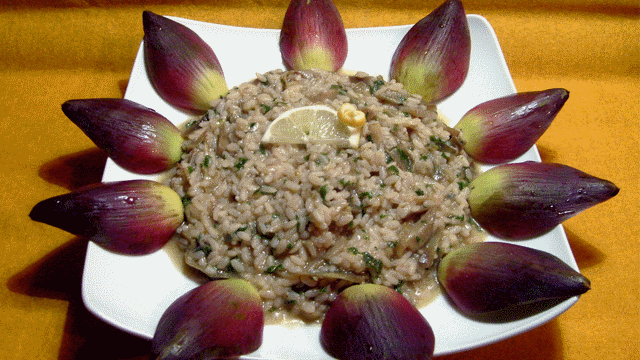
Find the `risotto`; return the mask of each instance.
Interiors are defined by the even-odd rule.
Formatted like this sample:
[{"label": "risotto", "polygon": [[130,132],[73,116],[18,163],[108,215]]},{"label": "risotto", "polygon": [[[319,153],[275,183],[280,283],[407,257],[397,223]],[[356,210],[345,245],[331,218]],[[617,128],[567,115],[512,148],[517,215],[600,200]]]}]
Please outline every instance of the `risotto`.
[{"label": "risotto", "polygon": [[[424,104],[420,97],[406,92],[399,83],[361,73],[348,75],[318,71],[290,71],[274,70],[232,89],[226,97],[216,100],[207,115],[188,126],[185,153],[169,183],[182,196],[185,206],[185,223],[177,230],[186,263],[212,278],[242,277],[258,288],[266,311],[276,314],[287,314],[306,321],[320,320],[341,289],[355,283],[370,282],[395,288],[416,305],[437,289],[434,270],[439,259],[453,248],[482,239],[482,234],[471,218],[467,201],[470,182],[477,173],[477,168],[462,149],[455,131],[439,120],[435,107]],[[362,129],[359,146],[355,149],[326,144],[278,145],[260,143],[264,133],[271,122],[288,109],[321,103],[336,109],[348,102],[366,114],[367,122]]]}]

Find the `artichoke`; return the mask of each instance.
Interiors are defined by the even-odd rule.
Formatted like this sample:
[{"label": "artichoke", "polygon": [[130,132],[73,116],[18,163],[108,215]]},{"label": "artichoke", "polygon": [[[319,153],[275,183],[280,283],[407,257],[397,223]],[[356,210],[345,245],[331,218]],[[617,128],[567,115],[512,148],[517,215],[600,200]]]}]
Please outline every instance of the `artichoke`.
[{"label": "artichoke", "polygon": [[178,128],[167,119],[153,110],[126,99],[80,99],[66,101],[62,106],[63,113],[75,124],[100,148],[104,150],[115,163],[127,170],[139,174],[152,174],[167,170],[176,164],[180,159],[182,152],[181,146],[184,140]]},{"label": "artichoke", "polygon": [[170,188],[152,180],[128,180],[117,182],[91,184],[72,192],[44,200],[35,205],[29,215],[32,220],[47,224],[88,239],[107,249],[121,254],[134,255],[142,255],[151,253],[161,248],[169,241],[184,218],[184,213],[181,197]]},{"label": "artichoke", "polygon": [[449,96],[459,89],[467,76],[470,61],[471,43],[469,27],[462,3],[458,0],[448,0],[414,25],[402,39],[393,55],[390,70],[390,78],[402,83],[409,92],[421,95],[427,103],[436,103]]},{"label": "artichoke", "polygon": [[336,71],[341,68],[347,58],[348,46],[346,32],[340,14],[331,0],[292,0],[285,15],[281,31],[279,45],[283,59],[288,68],[296,70],[302,70],[316,68],[331,71]]},{"label": "artichoke", "polygon": [[161,98],[170,104],[184,110],[200,113],[204,113],[211,107],[212,101],[228,92],[228,87],[219,61],[211,47],[199,36],[189,28],[175,21],[148,11],[143,11],[144,42],[144,59],[149,79]]},{"label": "artichoke", "polygon": [[567,298],[585,293],[590,289],[590,282],[587,278],[555,256],[546,252],[514,244],[497,242],[482,242],[461,247],[449,253],[443,258],[438,267],[438,280],[456,306],[466,314],[482,314],[506,309],[513,306],[528,304],[545,300]]},{"label": "artichoke", "polygon": [[479,175],[470,184],[469,204],[472,216],[483,228],[493,235],[501,238],[517,240],[535,237],[543,234],[582,211],[609,199],[619,193],[619,188],[609,181],[595,177],[566,165],[528,161],[528,162],[499,165]]}]

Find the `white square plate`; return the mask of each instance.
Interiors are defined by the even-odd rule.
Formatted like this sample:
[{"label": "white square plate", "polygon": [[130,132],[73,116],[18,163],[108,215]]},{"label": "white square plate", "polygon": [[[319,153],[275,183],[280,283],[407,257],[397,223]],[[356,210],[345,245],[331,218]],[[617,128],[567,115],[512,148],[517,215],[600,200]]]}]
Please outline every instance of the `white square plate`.
[{"label": "white square plate", "polygon": [[[82,295],[86,307],[99,318],[127,332],[150,340],[162,313],[174,300],[198,284],[183,273],[166,250],[139,257],[117,255],[89,242],[83,277]],[[453,308],[445,296],[438,296],[436,300],[420,310],[432,327],[436,336],[435,355],[442,355],[486,345],[529,330],[554,318],[577,302],[577,296],[527,317],[505,322],[478,321],[464,316]],[[211,45],[219,59],[229,85],[233,86],[253,79],[256,74],[283,67],[278,44],[279,30],[242,28],[212,24],[177,18],[172,18],[191,28]],[[472,107],[484,101],[516,92],[495,34],[489,23],[482,16],[468,15],[472,46],[470,71],[462,87],[454,94],[439,105],[440,111],[455,123]],[[375,28],[347,29],[349,52],[344,68],[387,76],[391,58],[399,42],[411,25]],[[319,325],[300,325],[296,326],[266,325],[262,348],[242,359],[330,359],[319,344]],[[143,61],[142,45],[134,63],[125,97],[156,110],[177,124],[187,121],[189,116],[165,103],[156,93],[149,82]],[[559,227],[541,237],[518,243],[552,253],[577,270],[576,264],[563,229]],[[113,181],[137,178],[155,178],[129,173],[108,160],[102,181]],[[516,161],[541,160],[535,147]]]}]

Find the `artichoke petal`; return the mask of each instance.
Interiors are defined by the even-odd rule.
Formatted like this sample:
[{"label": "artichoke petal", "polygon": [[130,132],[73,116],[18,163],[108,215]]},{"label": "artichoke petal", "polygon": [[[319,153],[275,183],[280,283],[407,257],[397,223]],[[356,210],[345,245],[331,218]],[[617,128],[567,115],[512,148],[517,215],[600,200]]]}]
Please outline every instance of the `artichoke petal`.
[{"label": "artichoke petal", "polygon": [[460,130],[465,151],[476,160],[488,164],[499,164],[514,160],[529,150],[548,128],[568,98],[569,91],[559,88],[540,91],[519,93],[487,101],[478,105],[467,112],[454,128]]},{"label": "artichoke petal", "polygon": [[167,170],[180,160],[182,152],[181,146],[183,139],[179,129],[163,116],[152,110],[132,101],[124,99],[80,99],[66,101],[62,106],[63,113],[75,124],[100,148],[105,151],[114,162],[125,169],[138,174],[152,174]]},{"label": "artichoke petal", "polygon": [[590,280],[550,253],[518,245],[498,242],[484,242],[467,245],[450,252],[443,258],[438,267],[438,280],[458,309],[469,314],[480,314],[503,310],[513,306],[523,305],[546,300],[567,298],[585,293],[590,289]]},{"label": "artichoke petal", "polygon": [[152,348],[161,360],[234,358],[257,350],[262,342],[264,323],[264,316],[261,299],[256,289],[246,281],[241,279],[222,279],[208,282],[189,291],[173,302],[162,315],[152,341]]},{"label": "artichoke petal", "polygon": [[93,184],[83,187],[75,191],[44,200],[35,205],[29,215],[32,220],[47,224],[88,239],[107,249],[121,254],[138,255],[149,254],[161,248],[169,241],[184,218],[184,213],[181,198],[170,188],[152,180],[128,180],[126,181]]},{"label": "artichoke petal", "polygon": [[428,360],[433,356],[435,341],[434,334],[428,322],[415,307],[398,292],[385,286],[373,284],[360,284],[349,287],[341,292],[331,305],[322,324],[320,336],[321,345],[328,354],[341,360],[350,360],[383,359],[390,360],[413,359]]},{"label": "artichoke petal", "polygon": [[564,221],[576,215],[580,212],[607,200],[619,193],[619,188],[609,181],[595,177],[568,166],[554,163],[529,162],[499,165],[483,173],[474,179],[470,185],[469,203],[472,216],[483,228],[493,235],[501,238],[517,240],[532,238],[546,233]]},{"label": "artichoke petal", "polygon": [[202,113],[210,108],[213,100],[228,93],[228,87],[219,61],[211,47],[196,33],[184,25],[163,16],[155,14],[149,11],[143,11],[144,42],[144,58],[148,76],[150,81],[160,96],[168,103],[174,106],[185,110]]},{"label": "artichoke petal", "polygon": [[459,89],[466,78],[469,69],[471,45],[469,26],[462,3],[458,0],[448,0],[414,25],[403,38],[393,54],[390,71],[390,78],[402,83],[409,92],[421,95],[427,103],[436,103],[449,96]]},{"label": "artichoke petal", "polygon": [[331,0],[292,0],[289,5],[283,21],[279,43],[282,56],[287,67],[294,70],[305,70],[315,68],[331,71],[338,71],[343,65],[347,56],[348,46],[345,28],[338,10]]}]

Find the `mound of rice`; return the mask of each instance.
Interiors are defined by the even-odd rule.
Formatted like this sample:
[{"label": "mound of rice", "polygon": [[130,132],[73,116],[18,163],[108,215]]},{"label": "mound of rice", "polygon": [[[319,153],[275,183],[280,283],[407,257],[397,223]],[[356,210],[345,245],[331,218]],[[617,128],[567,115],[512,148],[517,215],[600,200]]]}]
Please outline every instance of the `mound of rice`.
[{"label": "mound of rice", "polygon": [[[290,71],[274,70],[232,89],[225,98],[217,100],[206,116],[188,127],[185,154],[169,183],[185,201],[186,220],[178,231],[186,263],[213,278],[242,277],[258,288],[267,312],[311,321],[321,319],[332,301],[342,289],[354,283],[369,282],[394,287],[415,304],[422,304],[437,289],[434,272],[438,259],[455,247],[482,240],[482,233],[470,217],[467,186],[477,173],[477,168],[462,149],[454,130],[439,121],[435,107],[424,104],[419,97],[407,93],[399,83],[360,73],[351,76],[320,71]],[[287,109],[321,103],[337,109],[344,103],[352,103],[367,116],[358,149],[342,148],[326,144],[286,145],[261,144],[261,139],[270,122]]]}]

